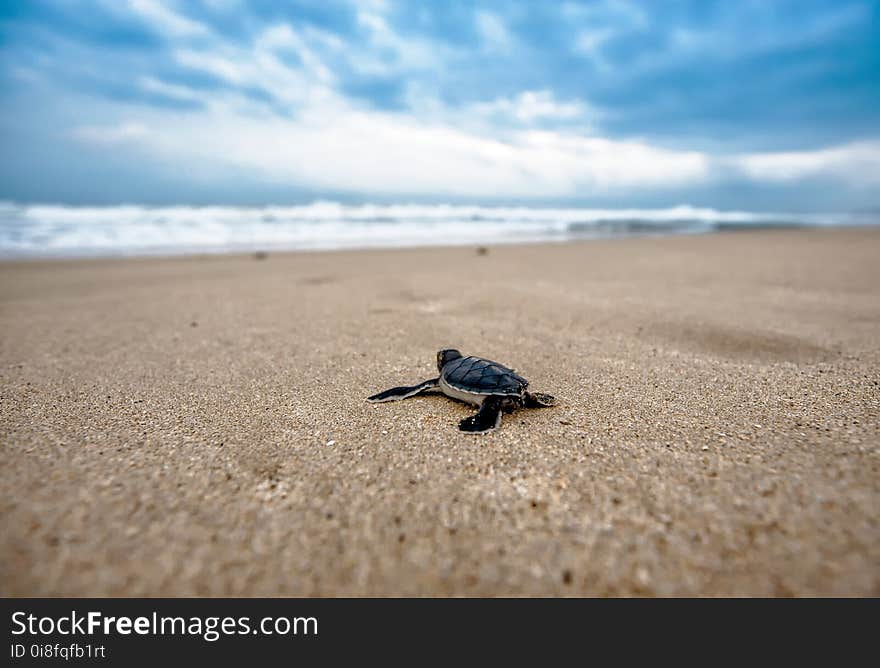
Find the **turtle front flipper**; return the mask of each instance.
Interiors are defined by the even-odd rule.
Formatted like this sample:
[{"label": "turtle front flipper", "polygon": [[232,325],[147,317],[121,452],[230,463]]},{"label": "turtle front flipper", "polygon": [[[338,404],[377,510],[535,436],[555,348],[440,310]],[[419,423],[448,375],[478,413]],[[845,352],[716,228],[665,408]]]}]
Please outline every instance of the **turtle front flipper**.
[{"label": "turtle front flipper", "polygon": [[421,394],[426,393],[439,387],[439,378],[433,378],[414,386],[407,386],[395,387],[371,396],[366,399],[370,402],[376,403],[400,400]]},{"label": "turtle front flipper", "polygon": [[524,396],[524,405],[529,408],[550,407],[555,406],[557,402],[556,398],[548,394],[533,392],[526,392]]},{"label": "turtle front flipper", "polygon": [[503,398],[498,396],[489,396],[482,403],[478,412],[473,416],[463,419],[459,425],[459,430],[471,433],[483,433],[496,428],[501,425],[502,414],[505,404]]}]

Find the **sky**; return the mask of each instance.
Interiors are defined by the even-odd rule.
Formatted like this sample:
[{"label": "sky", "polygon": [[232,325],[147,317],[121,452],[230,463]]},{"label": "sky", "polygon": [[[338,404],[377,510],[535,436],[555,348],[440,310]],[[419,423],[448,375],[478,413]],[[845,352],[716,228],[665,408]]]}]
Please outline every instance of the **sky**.
[{"label": "sky", "polygon": [[880,207],[880,2],[860,0],[684,0],[560,2],[431,2],[282,0],[25,0],[0,3],[0,200],[78,204],[289,204],[330,198],[345,202],[431,202],[654,207],[688,204],[730,209],[830,211]]}]

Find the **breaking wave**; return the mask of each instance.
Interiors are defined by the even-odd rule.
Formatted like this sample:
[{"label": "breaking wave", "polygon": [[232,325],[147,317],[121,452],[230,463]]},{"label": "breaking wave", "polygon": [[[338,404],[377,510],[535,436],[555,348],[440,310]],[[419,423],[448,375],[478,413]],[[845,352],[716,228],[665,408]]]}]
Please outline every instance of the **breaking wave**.
[{"label": "breaking wave", "polygon": [[27,205],[0,201],[0,254],[6,257],[35,256],[108,256],[280,250],[298,250],[537,242],[657,234],[688,234],[755,228],[878,224],[876,213],[821,214],[789,214],[729,211],[681,206],[664,209],[605,209],[506,207],[443,205],[347,205],[325,201],[299,206],[238,207],[214,206],[170,206],[166,207]]}]

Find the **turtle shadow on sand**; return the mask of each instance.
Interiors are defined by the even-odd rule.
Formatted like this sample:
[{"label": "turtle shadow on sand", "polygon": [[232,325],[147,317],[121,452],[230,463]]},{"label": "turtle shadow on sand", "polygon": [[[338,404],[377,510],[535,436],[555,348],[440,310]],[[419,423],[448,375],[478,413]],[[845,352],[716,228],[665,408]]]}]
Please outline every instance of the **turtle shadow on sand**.
[{"label": "turtle shadow on sand", "polygon": [[395,387],[368,397],[367,402],[376,403],[400,400],[419,395],[433,393],[441,393],[453,399],[478,406],[479,412],[459,422],[459,430],[470,433],[484,433],[500,426],[503,413],[508,413],[519,408],[534,408],[555,406],[556,400],[552,395],[528,391],[529,382],[510,369],[496,362],[473,356],[464,357],[457,349],[447,349],[437,352],[437,364],[440,375],[412,386]]}]

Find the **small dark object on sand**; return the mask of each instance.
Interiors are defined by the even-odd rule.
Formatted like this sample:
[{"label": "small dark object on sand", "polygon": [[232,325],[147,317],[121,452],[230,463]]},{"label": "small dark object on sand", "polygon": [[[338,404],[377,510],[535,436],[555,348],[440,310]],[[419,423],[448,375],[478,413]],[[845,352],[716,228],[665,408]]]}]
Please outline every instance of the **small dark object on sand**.
[{"label": "small dark object on sand", "polygon": [[437,352],[437,363],[440,376],[412,386],[396,387],[369,397],[368,401],[375,403],[399,400],[422,394],[439,392],[453,399],[478,406],[479,410],[476,414],[460,421],[459,430],[472,433],[483,433],[500,426],[502,414],[520,408],[550,407],[557,403],[552,395],[528,392],[528,381],[510,369],[496,362],[473,356],[463,357],[458,350],[446,349]]},{"label": "small dark object on sand", "polygon": [[487,247],[483,246],[477,246],[476,251],[477,255],[482,256],[484,256],[488,254],[489,250]]},{"label": "small dark object on sand", "polygon": [[253,256],[255,260],[264,260],[268,258],[268,253],[264,251],[256,251]]}]

